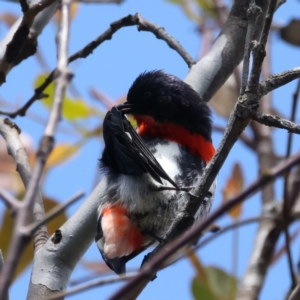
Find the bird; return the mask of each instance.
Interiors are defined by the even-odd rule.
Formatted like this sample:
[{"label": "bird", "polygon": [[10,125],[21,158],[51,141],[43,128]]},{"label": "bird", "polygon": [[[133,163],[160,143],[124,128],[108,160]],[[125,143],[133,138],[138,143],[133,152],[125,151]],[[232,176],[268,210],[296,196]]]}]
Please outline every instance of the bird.
[{"label": "bird", "polygon": [[[106,115],[103,122],[104,149],[100,161],[100,168],[104,175],[104,192],[100,195],[98,211],[97,232],[95,239],[98,248],[107,266],[117,274],[122,274],[126,272],[126,263],[149,247],[161,242],[179,212],[190,198],[190,190],[198,184],[205,167],[211,159],[215,152],[212,142],[212,118],[210,109],[207,104],[192,87],[177,77],[159,70],[140,73],[129,89],[126,100],[123,104],[113,107]],[[213,201],[216,186],[215,181],[194,216],[195,220],[205,218],[209,212]],[[132,116],[138,126],[136,131],[132,126],[126,115]]]}]

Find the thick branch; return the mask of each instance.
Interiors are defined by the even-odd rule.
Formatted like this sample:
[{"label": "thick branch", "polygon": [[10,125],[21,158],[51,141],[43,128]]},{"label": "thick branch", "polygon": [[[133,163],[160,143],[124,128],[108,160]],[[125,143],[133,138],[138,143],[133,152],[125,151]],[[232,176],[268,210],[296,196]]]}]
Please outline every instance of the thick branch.
[{"label": "thick branch", "polygon": [[[255,141],[248,136],[248,135],[243,132],[240,136],[239,138],[244,144],[250,148],[250,149],[255,150]],[[226,128],[221,126],[215,125],[213,125],[213,130],[218,131],[216,132],[225,133],[223,132],[227,129]]]},{"label": "thick branch", "polygon": [[[71,0],[65,0],[62,4],[62,16],[59,37],[58,68],[60,75],[55,90],[53,104],[43,138],[40,144],[37,154],[32,173],[25,196],[22,202],[23,208],[18,210],[16,217],[16,223],[5,264],[0,277],[0,299],[2,299],[6,294],[19,259],[25,246],[31,237],[22,229],[28,225],[29,216],[31,215],[41,176],[48,156],[52,149],[54,141],[54,135],[61,111],[61,107],[68,80],[70,77],[67,68],[67,51],[69,28],[69,17]],[[39,8],[34,8],[39,12]]]}]

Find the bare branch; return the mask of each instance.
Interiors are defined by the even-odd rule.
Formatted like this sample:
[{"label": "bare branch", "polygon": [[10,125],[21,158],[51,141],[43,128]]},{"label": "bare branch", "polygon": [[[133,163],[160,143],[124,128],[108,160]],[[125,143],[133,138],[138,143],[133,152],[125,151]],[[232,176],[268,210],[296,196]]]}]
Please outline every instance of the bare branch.
[{"label": "bare branch", "polygon": [[262,82],[260,83],[259,88],[259,96],[263,96],[276,89],[298,78],[300,78],[300,67],[299,67],[277,74],[273,75]]},{"label": "bare branch", "polygon": [[[247,31],[247,10],[249,7],[249,1],[236,0],[234,2],[227,20],[220,34],[216,40],[210,52],[192,67],[185,80],[189,84],[195,89],[204,100],[208,102],[227,79],[242,60],[244,52],[245,39]],[[267,9],[267,1],[256,0],[257,5],[261,7],[264,15]],[[264,18],[260,17],[256,25],[256,31],[255,36],[257,36],[261,30],[262,24]]]},{"label": "bare branch", "polygon": [[[254,150],[256,149],[254,140],[249,137],[248,135],[243,132],[242,132],[239,138],[243,143],[251,149]],[[218,131],[216,132],[224,133],[225,129],[226,128],[221,126],[215,125],[213,125],[213,130]]]},{"label": "bare branch", "polygon": [[19,201],[12,196],[7,192],[0,186],[0,198],[2,198],[8,208],[9,208],[15,213],[20,206],[20,201]]},{"label": "bare branch", "polygon": [[[6,141],[8,152],[14,159],[16,163],[16,168],[20,175],[26,189],[28,187],[31,176],[31,168],[28,159],[26,151],[19,137],[20,130],[16,124],[12,122],[8,119],[4,119],[0,117],[0,133]],[[33,220],[37,222],[45,217],[45,213],[42,196],[40,190],[35,197],[34,203],[33,214]],[[34,244],[35,250],[39,249],[48,239],[48,232],[46,226],[41,226],[34,236]]]},{"label": "bare branch", "polygon": [[241,94],[244,94],[247,85],[249,72],[250,55],[251,49],[251,44],[253,40],[255,32],[255,25],[258,18],[262,13],[262,9],[258,6],[256,5],[254,1],[251,3],[250,1],[250,6],[247,11],[248,23],[246,39],[245,47],[244,51],[243,68],[242,75]]},{"label": "bare branch", "polygon": [[29,6],[27,2],[27,0],[20,0],[19,3],[20,1],[21,8],[23,13],[27,12],[29,8]]},{"label": "bare branch", "polygon": [[[102,34],[83,48],[72,55],[68,59],[68,64],[79,58],[85,58],[91,54],[96,48],[106,40],[110,40],[115,32],[124,27],[137,25],[139,31],[148,31],[152,32],[159,38],[165,40],[170,47],[179,53],[190,67],[194,62],[190,55],[187,52],[180,44],[161,27],[144,19],[140,14],[133,15],[135,16],[129,15],[110,24],[110,27]],[[41,94],[47,86],[56,79],[59,74],[58,70],[54,69],[46,79],[35,91],[34,95],[27,101],[23,107],[14,112],[10,112],[0,111],[0,114],[8,116],[14,118],[19,115],[20,116],[24,116],[29,108],[35,101],[48,96]]]},{"label": "bare branch", "polygon": [[289,300],[299,300],[300,298],[300,285],[298,284],[294,289],[292,293],[288,299]]},{"label": "bare branch", "polygon": [[[34,44],[32,49],[26,49],[30,53],[23,53],[24,58],[19,56],[24,50],[23,48],[28,39],[29,34],[32,26],[37,15],[46,8],[51,6],[56,0],[42,0],[36,3],[32,3],[26,11],[26,6],[24,3],[25,0],[23,2],[25,11],[23,17],[21,21],[18,20],[13,27],[6,38],[1,41],[0,47],[5,49],[0,56],[0,86],[5,82],[7,74],[13,66],[17,64],[24,59],[31,55],[35,53],[36,49],[36,44]],[[13,35],[11,39],[12,33]],[[52,13],[52,7],[51,10]]]},{"label": "bare branch", "polygon": [[128,273],[130,274],[115,276],[110,278],[104,279],[99,279],[95,281],[86,283],[74,288],[70,289],[69,290],[65,292],[57,293],[54,295],[47,298],[46,300],[62,299],[62,297],[68,296],[80,293],[80,292],[85,291],[92,288],[98,287],[104,285],[121,281],[125,281],[130,279],[137,275],[135,274],[137,273],[131,273],[133,274]]},{"label": "bare branch", "polygon": [[[53,104],[45,131],[39,147],[33,169],[32,175],[29,182],[25,196],[22,202],[22,208],[18,210],[16,217],[16,223],[6,261],[0,276],[0,300],[6,295],[17,264],[23,250],[30,238],[30,235],[23,231],[23,228],[27,226],[29,217],[32,212],[35,197],[37,193],[41,176],[48,156],[52,149],[54,141],[54,135],[59,119],[61,107],[68,80],[71,78],[69,70],[67,68],[67,50],[69,30],[69,17],[71,0],[64,0],[62,4],[62,16],[59,36],[58,59],[58,69],[60,74],[58,80],[55,90]],[[38,5],[42,7],[48,2],[46,1]],[[38,7],[34,9],[40,11]]]},{"label": "bare branch", "polygon": [[81,192],[78,192],[73,196],[69,199],[63,203],[56,206],[49,211],[47,213],[43,219],[39,221],[27,226],[25,230],[26,231],[30,234],[34,233],[40,226],[47,223],[48,222],[63,211],[69,206],[84,196],[84,192],[80,191]]},{"label": "bare branch", "polygon": [[169,47],[178,52],[180,56],[184,59],[190,69],[195,63],[195,62],[192,58],[187,52],[181,45],[181,44],[170,35],[166,32],[164,28],[157,25],[148,21],[142,17],[138,12],[135,16],[137,18],[138,22],[138,30],[141,31],[147,31],[151,32],[159,39],[165,40]]},{"label": "bare branch", "polygon": [[[1,273],[4,264],[4,260],[1,249],[0,250],[0,271]],[[5,295],[3,300],[9,300],[9,296],[8,291],[6,295]]]},{"label": "bare branch", "polygon": [[269,114],[263,114],[259,112],[251,112],[252,114],[252,119],[260,123],[268,126],[272,126],[278,128],[285,129],[292,133],[300,134],[300,125],[298,125],[288,120],[280,118],[281,117],[271,115]]},{"label": "bare branch", "polygon": [[[282,214],[284,226],[284,232],[286,245],[286,249],[287,255],[290,274],[292,284],[291,286],[291,290],[295,288],[297,284],[296,277],[294,273],[293,267],[293,263],[290,245],[290,240],[288,227],[289,223],[290,215],[290,210],[293,208],[289,204],[288,196],[289,196],[288,186],[290,171],[285,172],[284,184],[283,199],[284,199],[283,206]],[[300,89],[300,80],[298,80],[298,84],[295,92],[293,96],[293,102],[291,114],[291,122],[295,122],[295,116],[297,108],[298,97]],[[286,158],[290,156],[292,147],[293,135],[289,132],[286,153]]]}]

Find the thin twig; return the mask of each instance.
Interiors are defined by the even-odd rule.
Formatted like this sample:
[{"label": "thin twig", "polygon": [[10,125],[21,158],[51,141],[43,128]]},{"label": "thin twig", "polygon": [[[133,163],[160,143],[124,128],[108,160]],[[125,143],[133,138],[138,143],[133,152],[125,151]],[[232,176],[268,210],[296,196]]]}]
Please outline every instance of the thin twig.
[{"label": "thin twig", "polygon": [[[248,135],[244,133],[246,132],[242,132],[239,138],[243,143],[251,149],[253,150],[257,149],[255,147],[255,141],[248,136]],[[218,125],[213,124],[213,130],[218,131],[216,132],[224,133],[226,128]]]},{"label": "thin twig", "polygon": [[[1,273],[4,264],[4,260],[3,255],[1,249],[0,250],[0,271]],[[5,295],[3,300],[9,300],[9,296],[8,291],[6,295]]]},{"label": "thin twig", "polygon": [[291,134],[292,133],[300,134],[300,125],[294,123],[288,120],[281,118],[280,117],[268,114],[263,114],[259,112],[249,111],[252,119],[260,123],[265,125],[288,130]]},{"label": "thin twig", "polygon": [[268,37],[269,32],[277,1],[275,0],[270,0],[269,6],[268,9],[263,28],[261,33],[259,42],[254,44],[253,49],[253,63],[252,68],[247,86],[246,91],[251,91],[253,92],[257,90],[259,83],[259,75],[261,74],[262,64],[263,61],[266,54],[265,48],[267,43]]},{"label": "thin twig", "polygon": [[183,258],[206,245],[212,241],[216,238],[217,238],[221,235],[233,229],[254,223],[260,222],[270,217],[258,216],[260,217],[256,217],[250,218],[236,222],[230,224],[224,227],[220,230],[214,234],[213,234],[202,241],[196,246],[195,247],[186,249],[181,255],[172,262],[172,264],[177,262],[178,261]]},{"label": "thin twig", "polygon": [[271,76],[262,82],[260,84],[258,88],[259,90],[259,96],[261,97],[278,88],[300,77],[300,67],[299,67],[277,74]]},{"label": "thin twig", "polygon": [[[288,228],[290,213],[292,207],[290,207],[288,199],[288,185],[290,170],[285,173],[284,180],[283,203],[283,208],[282,212],[284,227],[284,231],[286,246],[289,270],[291,279],[291,291],[295,288],[297,284],[296,277],[293,268],[293,263],[290,245],[290,240]],[[293,102],[290,120],[293,122],[295,121],[295,116],[297,108],[297,105],[300,88],[300,79],[298,82],[295,93],[293,95]],[[285,158],[288,158],[290,156],[291,152],[293,137],[292,133],[288,133],[288,141],[287,145]]]},{"label": "thin twig", "polygon": [[117,276],[105,279],[99,279],[95,281],[86,283],[71,289],[65,292],[59,292],[54,295],[47,298],[45,299],[47,300],[62,299],[62,297],[73,295],[87,290],[93,288],[104,285],[118,282],[128,280],[136,276],[136,273],[131,273],[133,274],[127,273],[129,274]]},{"label": "thin twig", "polygon": [[[110,27],[103,33],[94,40],[88,44],[83,48],[72,55],[68,59],[68,64],[79,58],[85,58],[91,54],[96,48],[106,40],[110,40],[115,32],[124,27],[131,26],[138,26],[138,31],[149,31],[156,35],[160,39],[164,40],[171,48],[178,52],[181,57],[185,60],[189,67],[195,63],[191,57],[185,49],[171,36],[161,27],[145,19],[139,14],[129,15],[114,22],[110,24]],[[48,85],[56,79],[59,73],[55,68],[46,79],[39,87],[35,89],[34,95],[26,102],[24,106],[14,112],[10,112],[0,111],[0,114],[8,116],[14,118],[17,116],[25,116],[26,112],[29,108],[35,101],[48,96],[42,93]]]},{"label": "thin twig", "polygon": [[84,192],[83,191],[79,191],[73,196],[69,199],[63,203],[56,206],[47,212],[44,218],[38,222],[36,222],[27,226],[24,230],[28,233],[26,234],[31,234],[35,232],[41,225],[45,224],[55,217],[63,211],[69,206],[84,196]]},{"label": "thin twig", "polygon": [[5,202],[6,206],[12,210],[14,212],[18,211],[17,210],[20,206],[20,201],[19,201],[14,197],[7,192],[0,186],[0,198]]},{"label": "thin twig", "polygon": [[240,93],[243,94],[245,92],[248,80],[249,70],[250,58],[251,46],[253,39],[255,31],[255,26],[257,19],[261,16],[262,12],[261,8],[255,4],[255,1],[251,1],[250,6],[247,11],[248,23],[246,39],[245,47],[244,52],[243,67],[242,76],[242,80]]}]

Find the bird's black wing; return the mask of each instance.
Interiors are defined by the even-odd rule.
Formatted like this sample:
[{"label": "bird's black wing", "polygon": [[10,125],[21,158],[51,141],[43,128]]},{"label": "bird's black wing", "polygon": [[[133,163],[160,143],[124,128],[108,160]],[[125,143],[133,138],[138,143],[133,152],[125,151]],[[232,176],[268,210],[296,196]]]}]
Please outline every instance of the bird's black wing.
[{"label": "bird's black wing", "polygon": [[132,175],[141,175],[148,172],[154,180],[162,184],[162,178],[170,182],[174,187],[178,188],[175,182],[170,178],[147,147],[144,142],[133,128],[127,118],[122,113],[122,112],[115,107],[114,107],[106,114],[103,125],[103,134],[105,145],[105,147],[101,161],[103,166],[112,168],[115,172]]}]

